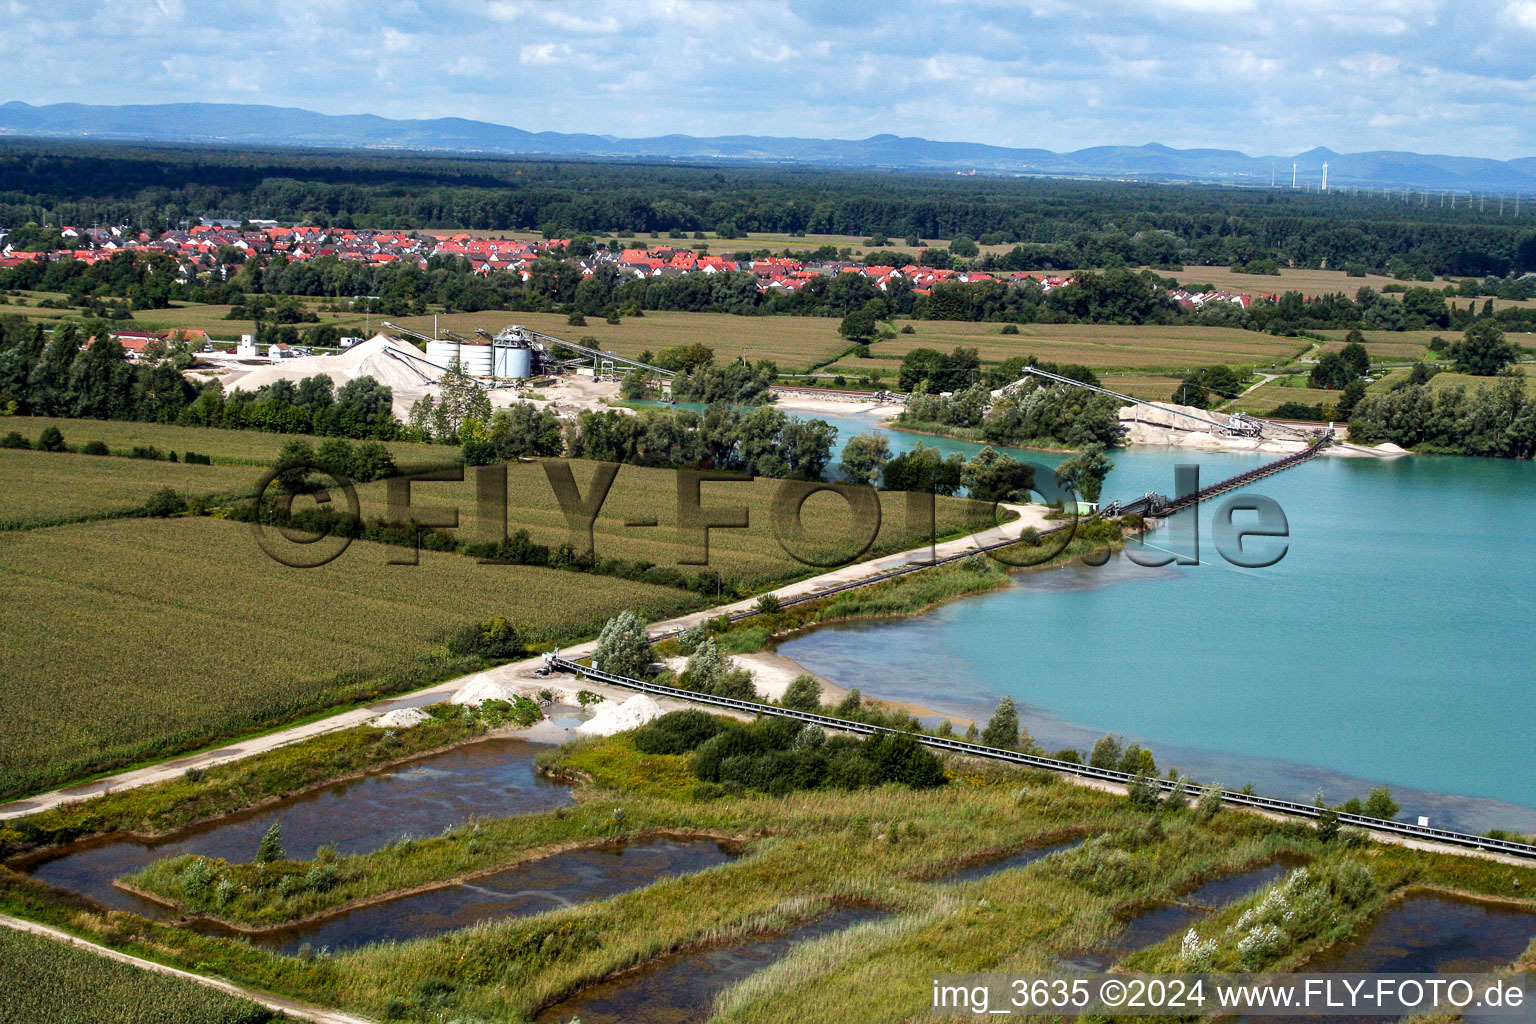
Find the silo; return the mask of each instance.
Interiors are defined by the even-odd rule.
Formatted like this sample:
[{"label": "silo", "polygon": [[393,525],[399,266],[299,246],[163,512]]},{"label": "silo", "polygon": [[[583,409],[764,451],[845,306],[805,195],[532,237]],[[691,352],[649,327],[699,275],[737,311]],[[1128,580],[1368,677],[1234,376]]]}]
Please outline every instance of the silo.
[{"label": "silo", "polygon": [[532,351],[529,347],[515,346],[497,346],[495,350],[495,375],[499,378],[524,379],[532,376]]},{"label": "silo", "polygon": [[427,343],[426,357],[428,361],[438,366],[446,368],[454,361],[460,358],[459,346],[457,341],[449,340],[432,340]]},{"label": "silo", "polygon": [[459,356],[465,373],[473,377],[492,377],[493,367],[492,347],[487,344],[467,343],[460,346]]}]

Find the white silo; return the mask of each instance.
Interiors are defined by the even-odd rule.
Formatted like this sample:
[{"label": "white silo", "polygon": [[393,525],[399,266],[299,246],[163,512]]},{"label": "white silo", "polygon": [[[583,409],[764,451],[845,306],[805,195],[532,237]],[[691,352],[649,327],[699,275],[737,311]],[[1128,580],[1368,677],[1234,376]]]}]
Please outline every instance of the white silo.
[{"label": "white silo", "polygon": [[454,340],[430,340],[427,344],[426,357],[428,361],[438,366],[446,368],[454,361],[460,358],[459,343]]},{"label": "white silo", "polygon": [[495,374],[498,378],[525,379],[532,376],[532,349],[522,346],[498,345],[495,349]]},{"label": "white silo", "polygon": [[493,373],[493,363],[492,346],[487,344],[465,343],[459,347],[459,357],[465,373],[474,377],[490,377]]}]

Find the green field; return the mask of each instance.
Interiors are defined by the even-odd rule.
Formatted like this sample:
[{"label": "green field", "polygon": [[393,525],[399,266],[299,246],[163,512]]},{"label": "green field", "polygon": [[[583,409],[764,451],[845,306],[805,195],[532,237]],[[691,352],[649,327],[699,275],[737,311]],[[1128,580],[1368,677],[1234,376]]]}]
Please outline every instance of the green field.
[{"label": "green field", "polygon": [[[16,431],[33,442],[47,426],[55,426],[61,431],[67,444],[75,448],[93,440],[101,440],[116,454],[128,454],[134,446],[154,446],[165,452],[175,451],[178,455],[190,451],[211,456],[215,465],[271,466],[285,442],[296,438],[317,446],[327,439],[318,436],[277,434],[260,431],[196,427],[129,421],[79,419],[30,416],[0,417],[0,433]],[[431,461],[455,450],[436,445],[401,442],[385,442],[398,462]]]},{"label": "green field", "polygon": [[[568,326],[564,314],[488,311],[474,313],[449,314],[437,317],[438,325],[470,338],[476,327],[494,333],[509,325],[518,324],[576,343],[586,336],[597,339],[597,347],[633,357],[646,350],[656,352],[674,346],[702,344],[714,349],[717,359],[727,361],[745,354],[750,361],[774,360],[783,372],[796,372],[845,352],[851,344],[836,333],[840,322],[837,318],[776,316],[755,317],[725,314],[651,311],[638,318],[623,318],[620,325],[607,324],[601,317],[588,317],[586,326]],[[434,320],[432,316],[394,318],[390,322],[430,335]]]},{"label": "green field", "polygon": [[261,474],[251,467],[193,465],[163,461],[22,450],[0,449],[0,530],[37,527],[136,514],[153,492],[168,487],[184,495],[231,498],[251,493]]},{"label": "green field", "polygon": [[[228,320],[229,305],[176,302],[166,308],[134,311],[132,320],[114,322],[114,329],[133,331],[203,330],[216,340],[236,341],[244,333],[255,333],[256,327],[253,320]],[[39,307],[36,303],[43,299],[66,299],[63,293],[23,292],[26,305],[19,305],[5,297],[0,297],[0,315],[18,315],[44,321],[84,317],[84,312],[78,308],[62,309]],[[302,296],[294,298],[317,314],[319,322],[296,325],[301,329],[331,323],[341,327],[356,326],[360,335],[366,319],[362,312],[333,313],[320,311],[319,307],[333,300]],[[380,318],[376,313],[372,319],[375,325]]]},{"label": "green field", "polygon": [[[678,477],[676,470],[621,466],[593,527],[593,548],[597,559],[612,557],[664,566],[675,565],[697,547],[677,529]],[[760,477],[750,482],[708,482],[701,486],[701,503],[705,508],[742,507],[748,512],[747,528],[712,529],[709,533],[709,567],[679,566],[689,572],[716,570],[727,580],[751,590],[816,571],[787,554],[773,527],[772,508],[784,482]],[[534,463],[508,465],[508,532],[525,528],[536,543],[557,546],[573,538],[543,466]],[[806,500],[800,518],[815,547],[811,553],[815,561],[849,562],[874,523],[855,516],[848,503],[835,493],[821,492]],[[477,469],[469,468],[462,482],[424,482],[412,486],[413,503],[425,509],[457,510],[461,523],[456,535],[467,541],[492,540],[500,522],[479,520],[476,503]],[[879,528],[869,553],[902,550],[922,543],[921,533],[908,527],[904,495],[881,492]],[[935,508],[939,535],[952,533],[985,514],[986,507],[966,500],[940,498]],[[364,518],[384,517],[387,507],[384,481],[358,488]],[[572,468],[573,478],[583,496],[589,495],[597,463],[564,459]],[[656,526],[626,526],[626,522],[655,518]]]},{"label": "green field", "polygon": [[1261,416],[1268,415],[1278,406],[1287,402],[1296,402],[1304,404],[1329,406],[1337,403],[1343,392],[1337,391],[1283,385],[1277,382],[1271,382],[1263,385],[1228,406],[1223,406],[1224,411],[1242,411]]},{"label": "green field", "polygon": [[0,1004],[0,1024],[245,1024],[263,1024],[278,1017],[265,1008],[181,978],[172,977],[108,959],[101,955],[48,938],[0,928],[0,986],[5,992]]},{"label": "green field", "polygon": [[419,676],[432,667],[421,660],[449,629],[501,613],[540,639],[565,640],[594,633],[608,617],[627,607],[655,617],[681,610],[697,599],[675,588],[533,567],[480,564],[457,555],[422,552],[420,566],[388,565],[402,550],[359,541],[326,567],[291,569],[264,555],[247,525],[204,518],[124,520],[0,534],[0,634],[8,638],[0,654],[0,691],[9,711],[0,725],[0,796],[10,796],[290,720],[320,707],[350,701],[373,691],[384,676]]}]

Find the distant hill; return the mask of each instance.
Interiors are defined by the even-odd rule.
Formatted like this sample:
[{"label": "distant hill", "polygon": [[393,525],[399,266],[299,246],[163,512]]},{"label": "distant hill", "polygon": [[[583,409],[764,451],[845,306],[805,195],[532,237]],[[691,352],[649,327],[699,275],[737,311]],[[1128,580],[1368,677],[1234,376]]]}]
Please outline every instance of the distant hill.
[{"label": "distant hill", "polygon": [[701,138],[679,135],[629,139],[589,134],[533,133],[513,127],[459,118],[401,120],[369,115],[328,115],[302,109],[255,105],[197,103],[111,106],[66,103],[40,106],[14,101],[0,104],[0,137],[58,138],[238,145],[269,145],[434,151],[486,154],[622,157],[784,163],[849,168],[874,168],[1177,181],[1210,181],[1243,184],[1289,183],[1292,162],[1299,165],[1303,183],[1317,184],[1324,160],[1330,164],[1330,185],[1536,193],[1536,156],[1509,161],[1388,151],[1342,154],[1320,148],[1293,157],[1249,156],[1235,150],[1170,148],[1160,145],[1094,147],[1067,153],[882,135],[856,141],[742,135]]}]

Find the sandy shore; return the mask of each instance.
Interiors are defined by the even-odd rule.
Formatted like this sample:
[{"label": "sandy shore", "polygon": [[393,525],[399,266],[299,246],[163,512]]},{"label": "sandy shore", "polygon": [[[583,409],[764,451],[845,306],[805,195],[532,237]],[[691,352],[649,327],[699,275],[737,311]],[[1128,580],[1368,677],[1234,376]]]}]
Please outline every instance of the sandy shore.
[{"label": "sandy shore", "polygon": [[776,394],[775,405],[783,409],[840,416],[867,415],[877,419],[889,419],[898,414],[905,406],[898,403],[882,403],[796,394]]}]

